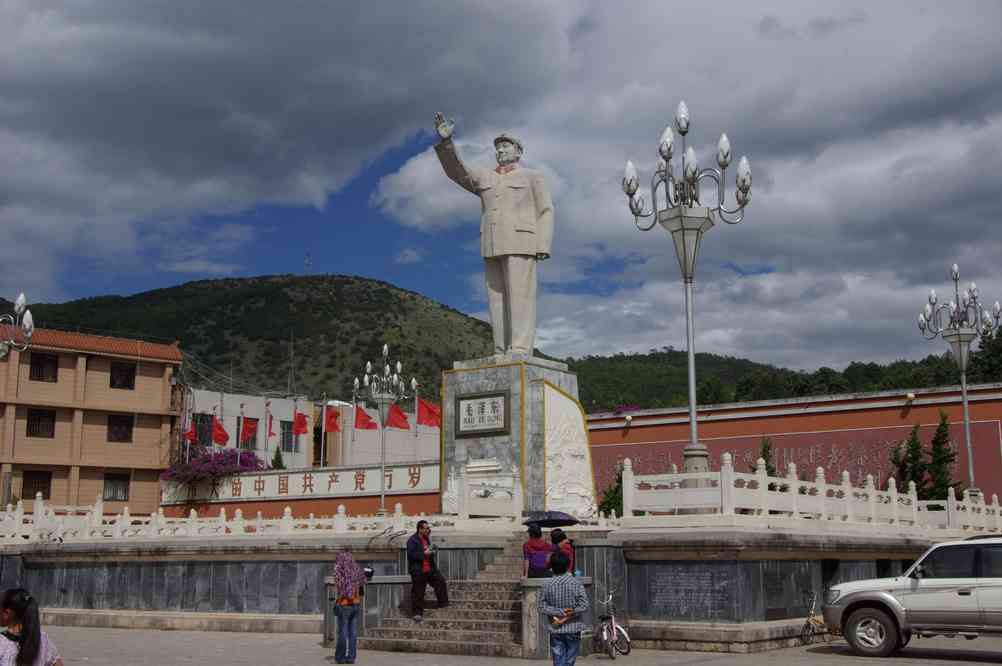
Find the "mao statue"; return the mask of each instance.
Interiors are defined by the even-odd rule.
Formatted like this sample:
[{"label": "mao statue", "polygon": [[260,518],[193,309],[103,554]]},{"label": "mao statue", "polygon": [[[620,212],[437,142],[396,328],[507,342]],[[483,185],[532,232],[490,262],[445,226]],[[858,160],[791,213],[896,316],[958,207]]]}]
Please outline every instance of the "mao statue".
[{"label": "mao statue", "polygon": [[439,113],[435,117],[435,128],[441,139],[435,149],[446,175],[463,188],[480,197],[482,205],[481,226],[481,254],[484,260],[487,296],[496,354],[513,353],[533,355],[536,321],[537,261],[549,259],[553,234],[553,208],[550,194],[541,172],[519,166],[524,147],[518,139],[504,134],[494,139],[497,167],[493,169],[468,168],[460,158],[452,139],[454,123]]}]

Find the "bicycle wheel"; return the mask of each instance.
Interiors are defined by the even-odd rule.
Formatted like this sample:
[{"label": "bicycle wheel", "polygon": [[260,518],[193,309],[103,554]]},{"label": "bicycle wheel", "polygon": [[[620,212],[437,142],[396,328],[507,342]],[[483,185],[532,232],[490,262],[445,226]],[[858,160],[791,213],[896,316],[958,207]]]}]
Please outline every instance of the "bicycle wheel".
[{"label": "bicycle wheel", "polygon": [[629,654],[631,650],[631,642],[627,635],[616,628],[613,638],[612,643],[616,651],[621,655],[625,656]]},{"label": "bicycle wheel", "polygon": [[610,659],[614,660],[616,657],[616,649],[614,643],[615,643],[613,634],[614,630],[612,626],[608,625],[603,629],[603,641],[605,650]]},{"label": "bicycle wheel", "polygon": [[813,642],[814,634],[814,628],[811,622],[808,619],[801,628],[800,636],[800,640],[803,645],[808,645]]}]

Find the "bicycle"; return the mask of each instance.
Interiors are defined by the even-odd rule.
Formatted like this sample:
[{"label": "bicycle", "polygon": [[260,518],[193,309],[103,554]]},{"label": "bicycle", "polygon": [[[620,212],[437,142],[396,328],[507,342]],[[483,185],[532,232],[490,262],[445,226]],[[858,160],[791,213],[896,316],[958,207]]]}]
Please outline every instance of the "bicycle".
[{"label": "bicycle", "polygon": [[810,597],[810,604],[805,622],[801,629],[800,636],[801,643],[805,645],[812,644],[816,638],[826,642],[829,638],[826,625],[822,616],[817,613],[817,609],[818,593],[813,593]]},{"label": "bicycle", "polygon": [[613,595],[609,594],[606,600],[598,602],[607,608],[609,615],[601,615],[594,636],[594,640],[602,645],[602,651],[606,652],[611,659],[615,659],[617,653],[624,656],[628,655],[631,650],[631,640],[625,628],[617,623],[615,616],[615,607],[612,600]]}]

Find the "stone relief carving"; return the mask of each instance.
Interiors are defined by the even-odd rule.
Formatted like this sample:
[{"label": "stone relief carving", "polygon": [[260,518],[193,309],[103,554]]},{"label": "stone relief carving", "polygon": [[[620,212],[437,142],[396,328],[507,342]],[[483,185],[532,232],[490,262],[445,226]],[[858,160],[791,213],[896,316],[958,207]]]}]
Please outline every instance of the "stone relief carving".
[{"label": "stone relief carving", "polygon": [[546,483],[545,505],[547,510],[563,511],[579,517],[592,517],[597,513],[593,476],[588,454],[588,439],[583,418],[577,403],[550,386],[544,385],[546,457],[545,475]]}]

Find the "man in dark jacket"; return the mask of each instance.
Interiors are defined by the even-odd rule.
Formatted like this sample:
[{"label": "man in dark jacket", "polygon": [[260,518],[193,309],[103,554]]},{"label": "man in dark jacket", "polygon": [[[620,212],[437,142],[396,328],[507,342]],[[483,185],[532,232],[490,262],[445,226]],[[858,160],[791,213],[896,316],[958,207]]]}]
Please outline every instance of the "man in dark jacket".
[{"label": "man in dark jacket", "polygon": [[409,573],[412,581],[412,592],[411,596],[413,620],[417,622],[421,621],[423,617],[425,591],[426,585],[431,585],[434,589],[439,609],[449,605],[446,583],[436,565],[434,550],[430,543],[430,536],[431,528],[427,521],[421,519],[417,524],[417,532],[409,538],[406,547]]}]

